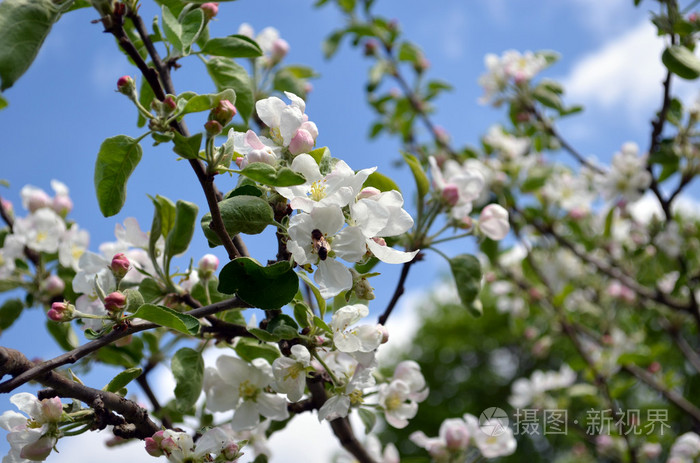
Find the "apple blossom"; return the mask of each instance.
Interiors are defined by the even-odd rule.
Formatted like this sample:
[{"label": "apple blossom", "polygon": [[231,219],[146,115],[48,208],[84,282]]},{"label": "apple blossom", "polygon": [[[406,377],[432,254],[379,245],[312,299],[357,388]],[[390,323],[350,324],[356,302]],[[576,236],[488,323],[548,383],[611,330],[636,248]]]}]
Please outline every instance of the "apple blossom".
[{"label": "apple blossom", "polygon": [[512,161],[516,162],[522,157],[528,154],[530,147],[530,140],[527,138],[516,137],[508,133],[500,125],[494,125],[489,130],[487,134],[483,139],[485,143],[493,149],[506,161]]},{"label": "apple blossom", "polygon": [[283,356],[275,359],[272,365],[272,369],[275,380],[273,385],[276,391],[287,395],[288,399],[293,402],[299,401],[303,395],[306,385],[306,375],[307,371],[311,370],[311,362],[310,355],[306,347],[299,345],[295,345],[291,347],[291,354],[288,358]]},{"label": "apple blossom", "polygon": [[544,372],[537,370],[531,375],[530,379],[521,378],[515,381],[512,385],[512,393],[508,400],[511,405],[516,408],[523,408],[529,405],[544,408],[550,404],[551,399],[549,399],[546,393],[551,390],[562,389],[570,386],[576,381],[576,374],[568,365],[564,364],[559,371],[552,371]]},{"label": "apple blossom", "polygon": [[352,328],[348,328],[370,313],[366,305],[359,304],[345,306],[340,308],[334,313],[329,326],[333,332],[333,341],[336,348],[341,352],[351,353],[354,352],[372,352],[380,345],[383,338],[383,331],[380,325],[362,325]]},{"label": "apple blossom", "polygon": [[290,154],[295,155],[301,154],[304,151],[296,151],[301,147],[305,147],[308,141],[307,134],[310,136],[314,143],[318,135],[318,131],[314,123],[308,121],[308,117],[305,113],[305,101],[291,92],[285,92],[286,97],[291,100],[291,104],[287,105],[280,99],[276,97],[270,97],[256,102],[256,110],[261,120],[269,127],[271,138],[279,145],[290,148],[290,144],[297,135],[299,131],[304,131],[301,136],[304,141],[300,140],[294,145],[295,150]]},{"label": "apple blossom", "polygon": [[484,235],[493,240],[501,240],[506,237],[510,229],[508,218],[508,210],[497,204],[489,204],[482,209],[479,219],[479,229]]},{"label": "apple blossom", "polygon": [[35,461],[42,461],[46,459],[57,442],[59,435],[57,424],[61,419],[63,413],[61,400],[57,397],[40,400],[31,393],[19,393],[12,396],[10,400],[18,409],[26,415],[12,411],[7,411],[0,415],[0,427],[8,431],[7,438],[11,448],[7,456],[3,457],[3,462],[22,463],[28,460]]},{"label": "apple blossom", "polygon": [[507,426],[504,427],[501,422],[495,419],[486,420],[485,422],[480,424],[476,417],[470,414],[465,414],[463,417],[472,436],[474,442],[484,458],[493,458],[510,455],[515,452],[517,445],[512,429]]},{"label": "apple blossom", "polygon": [[85,230],[81,229],[77,224],[72,224],[70,228],[65,232],[61,238],[58,248],[59,256],[59,261],[63,267],[72,268],[77,271],[79,268],[79,259],[88,247],[89,243],[89,233]]},{"label": "apple blossom", "polygon": [[281,148],[268,138],[262,136],[258,137],[251,129],[245,133],[237,132],[231,129],[228,135],[228,139],[226,143],[234,152],[240,155],[235,161],[238,167],[242,169],[251,163],[260,162],[275,166],[280,158],[280,154]]},{"label": "apple blossom", "polygon": [[597,180],[603,195],[606,199],[611,200],[619,198],[629,202],[633,202],[639,200],[651,183],[651,175],[646,169],[647,155],[639,156],[639,147],[634,143],[630,142],[624,144],[619,152],[614,154],[611,167],[607,172],[598,175]]},{"label": "apple blossom", "polygon": [[441,194],[447,188],[456,188],[458,192],[459,198],[451,207],[451,214],[454,219],[461,220],[469,215],[472,209],[472,204],[481,194],[485,183],[483,175],[478,171],[469,168],[449,159],[444,165],[441,170],[436,160],[432,155],[429,159],[430,169],[434,187]]}]

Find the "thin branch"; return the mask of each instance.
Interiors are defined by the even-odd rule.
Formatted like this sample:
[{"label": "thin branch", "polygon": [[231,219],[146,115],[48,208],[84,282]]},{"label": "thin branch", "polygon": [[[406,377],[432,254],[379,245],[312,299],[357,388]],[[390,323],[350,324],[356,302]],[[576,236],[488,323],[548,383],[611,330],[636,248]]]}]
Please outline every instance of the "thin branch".
[{"label": "thin branch", "polygon": [[[104,346],[135,333],[156,328],[160,326],[154,323],[146,322],[132,325],[124,330],[115,330],[100,338],[83,345],[71,351],[49,360],[33,366],[27,370],[0,384],[0,393],[7,393],[19,386],[63,365],[74,363],[80,359]],[[233,308],[248,307],[248,304],[237,297],[186,312],[186,314],[199,318]],[[12,374],[0,365],[0,377],[5,374]]]},{"label": "thin branch", "polygon": [[[656,120],[652,122],[652,130],[649,151],[650,156],[658,151],[661,144],[661,136],[666,121],[671,99],[670,92],[672,74],[669,70],[663,84],[664,92],[662,106],[658,113]],[[665,216],[666,221],[672,220],[671,205],[671,200],[665,200],[659,188],[658,183],[654,175],[651,163],[647,163],[647,170],[651,176],[651,181],[650,188],[657,198],[661,206]],[[672,37],[672,42],[676,41]]]},{"label": "thin branch", "polygon": [[[53,371],[45,371],[33,378],[45,386],[51,387],[55,396],[77,399],[98,410],[106,408],[120,414],[127,422],[114,428],[114,433],[120,437],[144,439],[151,436],[161,428],[148,417],[147,411],[134,402],[116,394],[88,387],[67,378]],[[0,347],[0,368],[8,374],[21,376],[20,372],[26,372],[35,369],[36,365],[30,361],[19,351],[12,349]]]}]

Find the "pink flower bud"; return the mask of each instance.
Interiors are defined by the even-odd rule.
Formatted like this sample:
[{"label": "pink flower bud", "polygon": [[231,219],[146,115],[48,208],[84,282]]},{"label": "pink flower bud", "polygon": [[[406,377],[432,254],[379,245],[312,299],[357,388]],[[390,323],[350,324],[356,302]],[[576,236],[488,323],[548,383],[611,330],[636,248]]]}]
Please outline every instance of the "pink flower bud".
[{"label": "pink flower bud", "polygon": [[446,184],[441,193],[443,200],[450,206],[455,206],[458,202],[460,198],[459,189],[456,185],[452,184]]},{"label": "pink flower bud", "polygon": [[41,208],[50,206],[51,202],[51,198],[42,190],[36,189],[31,191],[31,192],[26,199],[27,208],[30,212],[34,212]]},{"label": "pink flower bud", "polygon": [[241,169],[244,167],[244,161],[246,161],[245,157],[241,156],[242,157],[237,157],[234,161],[240,170]]},{"label": "pink flower bud", "polygon": [[64,218],[73,208],[73,203],[69,196],[65,195],[58,195],[53,198],[52,203],[52,209],[59,215]]},{"label": "pink flower bud", "polygon": [[202,10],[206,19],[210,20],[216,16],[217,16],[218,12],[218,2],[209,2],[201,5],[200,7]]},{"label": "pink flower bud", "polygon": [[389,332],[387,328],[384,325],[378,324],[377,329],[381,332],[382,336],[381,344],[384,344],[388,342],[389,338]]},{"label": "pink flower bud", "polygon": [[296,133],[291,141],[289,145],[289,150],[292,155],[297,155],[302,153],[306,153],[314,147],[315,141],[313,137],[309,131],[300,128]]},{"label": "pink flower bud", "polygon": [[63,411],[63,405],[59,397],[53,397],[53,398],[41,400],[40,404],[42,413],[45,418],[47,422],[59,422],[61,418]]},{"label": "pink flower bud", "polygon": [[285,57],[289,51],[290,47],[287,41],[281,38],[277,38],[272,44],[271,53],[271,59],[273,63],[277,63],[281,61]]},{"label": "pink flower bud", "polygon": [[66,302],[53,302],[51,309],[47,313],[47,317],[53,321],[59,322],[63,322],[72,320],[75,309],[72,305]]},{"label": "pink flower bud", "polygon": [[104,302],[105,309],[110,312],[116,312],[120,311],[125,308],[126,302],[126,297],[123,293],[116,291],[118,292],[113,292],[106,296]]},{"label": "pink flower bud", "polygon": [[145,440],[145,446],[146,452],[150,455],[154,457],[159,457],[163,455],[163,451],[162,451],[158,442],[152,438],[148,437]]},{"label": "pink flower bud", "polygon": [[198,263],[199,270],[204,270],[212,272],[216,271],[218,267],[219,261],[218,257],[212,254],[207,254],[202,257]]},{"label": "pink flower bud", "polygon": [[367,56],[372,56],[376,53],[379,46],[376,40],[369,40],[365,42],[364,47],[364,55]]},{"label": "pink flower bud", "polygon": [[656,373],[660,371],[661,369],[661,365],[659,362],[655,361],[654,361],[647,367],[647,370],[651,373]]},{"label": "pink flower bud", "polygon": [[384,238],[380,237],[374,237],[371,239],[381,246],[387,246],[387,244]]},{"label": "pink flower bud", "polygon": [[117,84],[117,91],[131,98],[136,98],[136,86],[135,82],[131,76],[126,75],[119,78]]},{"label": "pink flower bud", "polygon": [[227,461],[232,461],[236,459],[239,455],[240,448],[235,442],[231,442],[226,444],[222,450],[222,454]]},{"label": "pink flower bud", "polygon": [[175,100],[172,96],[168,95],[162,102],[164,106],[168,108],[172,111],[176,109],[177,108],[177,104]]},{"label": "pink flower bud", "polygon": [[0,200],[0,205],[3,209],[9,216],[13,216],[14,214],[14,207],[12,202],[3,198],[1,199]]},{"label": "pink flower bud", "polygon": [[128,258],[123,253],[119,253],[114,255],[110,265],[112,272],[117,279],[123,278],[128,272],[130,268],[130,262]]},{"label": "pink flower bud", "polygon": [[304,92],[307,94],[311,93],[313,90],[313,86],[310,82],[306,82],[304,85]]},{"label": "pink flower bud", "polygon": [[374,187],[366,187],[362,189],[357,198],[358,200],[372,197],[381,194],[380,190]]},{"label": "pink flower bud", "polygon": [[33,461],[44,461],[50,454],[57,440],[56,437],[45,435],[36,441],[24,446],[20,452],[20,458],[21,458]]},{"label": "pink flower bud", "polygon": [[223,129],[223,127],[218,121],[214,120],[210,120],[204,124],[204,126],[209,136],[215,136],[221,133]]},{"label": "pink flower bud", "polygon": [[223,126],[227,125],[237,113],[235,106],[228,100],[221,100],[215,108],[211,110],[210,116],[210,120],[214,120],[218,122]]},{"label": "pink flower bud", "polygon": [[41,289],[45,292],[50,296],[57,296],[63,293],[65,287],[65,283],[61,278],[56,275],[52,274],[41,283]]},{"label": "pink flower bud", "polygon": [[462,420],[456,419],[451,419],[443,422],[441,429],[441,433],[444,437],[448,450],[457,451],[466,449],[469,443],[470,434],[466,424]]},{"label": "pink flower bud", "polygon": [[312,137],[314,141],[315,142],[319,134],[318,129],[315,123],[311,121],[308,121],[308,117],[305,113],[304,115],[307,119],[301,124],[300,129],[306,130]]}]

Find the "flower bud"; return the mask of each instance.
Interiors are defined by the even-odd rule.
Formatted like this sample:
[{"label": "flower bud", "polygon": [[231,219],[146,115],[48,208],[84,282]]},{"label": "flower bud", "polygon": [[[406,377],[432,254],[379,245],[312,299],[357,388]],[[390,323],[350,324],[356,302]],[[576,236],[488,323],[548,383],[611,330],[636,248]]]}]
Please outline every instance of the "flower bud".
[{"label": "flower bud", "polygon": [[14,207],[12,202],[3,198],[1,199],[0,200],[0,206],[10,218],[14,216]]},{"label": "flower bud", "polygon": [[290,47],[287,41],[281,38],[278,38],[272,43],[271,54],[270,58],[272,63],[275,64],[279,62],[286,56],[289,51]]},{"label": "flower bud", "polygon": [[117,84],[117,90],[128,97],[133,100],[137,99],[136,86],[135,82],[131,76],[126,75],[119,78]]},{"label": "flower bud", "polygon": [[169,95],[165,97],[165,99],[161,103],[171,111],[173,111],[177,108],[177,104],[173,96]]},{"label": "flower bud", "polygon": [[469,443],[470,435],[469,431],[465,422],[459,419],[449,419],[444,421],[441,427],[441,434],[444,434],[444,438],[448,449],[452,451],[457,451],[466,449]]},{"label": "flower bud", "polygon": [[223,127],[218,121],[214,120],[210,120],[204,124],[204,126],[209,137],[215,136],[221,133],[223,129]]},{"label": "flower bud", "polygon": [[52,297],[62,294],[65,288],[65,283],[61,278],[56,275],[52,274],[43,281],[40,286],[43,291],[47,294]]},{"label": "flower bud", "polygon": [[381,194],[380,190],[374,187],[364,187],[360,192],[357,197],[358,201],[362,199],[369,198]]},{"label": "flower bud", "polygon": [[309,82],[305,82],[304,87],[304,92],[307,94],[311,93],[313,90],[313,85]]},{"label": "flower bud", "polygon": [[111,262],[110,267],[115,278],[120,279],[124,277],[128,272],[130,268],[130,262],[128,258],[123,253],[115,254]]},{"label": "flower bud", "polygon": [[455,206],[458,202],[460,197],[459,190],[457,186],[453,184],[446,184],[441,193],[443,200],[450,206]]},{"label": "flower bud", "polygon": [[51,320],[57,322],[64,322],[72,320],[75,309],[73,305],[64,301],[65,302],[54,302],[51,307],[51,308],[47,313],[47,317]]},{"label": "flower bud", "polygon": [[111,293],[105,297],[104,304],[106,310],[110,312],[118,312],[124,309],[126,305],[126,296],[122,293],[117,291]]},{"label": "flower bud", "polygon": [[[50,206],[51,202],[51,198],[42,190],[37,188],[33,189],[27,190],[26,196],[23,197],[26,207],[30,212],[34,212],[39,209]],[[23,188],[23,192],[25,191]]]},{"label": "flower bud", "polygon": [[46,422],[51,422],[55,423],[59,422],[62,416],[63,412],[63,405],[59,397],[52,397],[54,398],[45,399],[41,400],[40,405],[42,414],[45,418]]},{"label": "flower bud", "polygon": [[389,332],[387,328],[384,325],[378,324],[377,329],[381,332],[382,336],[381,340],[381,344],[384,344],[388,342],[389,338]]},{"label": "flower bud", "polygon": [[145,446],[146,452],[150,455],[154,457],[159,457],[163,455],[163,451],[162,451],[158,442],[151,437],[147,437],[145,440]]},{"label": "flower bud", "polygon": [[317,127],[315,123],[311,121],[308,121],[308,117],[306,114],[304,115],[307,119],[301,124],[300,129],[306,130],[310,134],[314,141],[314,144],[319,134],[318,128]]},{"label": "flower bud", "polygon": [[203,3],[200,7],[202,10],[206,19],[209,20],[213,19],[218,13],[218,2],[209,2],[207,3]]},{"label": "flower bud", "polygon": [[212,254],[207,254],[202,257],[198,263],[198,273],[200,279],[207,279],[217,270],[219,263],[219,258]]},{"label": "flower bud", "polygon": [[65,195],[58,195],[53,198],[51,206],[54,211],[61,217],[65,218],[69,212],[73,209],[73,203],[69,196]]},{"label": "flower bud", "polygon": [[291,154],[295,156],[299,154],[308,152],[314,147],[315,141],[310,132],[306,130],[300,128],[296,133],[291,141],[289,145],[289,150]]},{"label": "flower bud", "polygon": [[493,240],[502,240],[508,233],[510,228],[509,223],[509,219],[507,210],[498,204],[489,204],[481,211],[479,222],[479,229],[484,235]]},{"label": "flower bud", "polygon": [[239,455],[240,448],[235,442],[231,442],[226,444],[222,450],[222,454],[226,461],[231,461],[235,460]]},{"label": "flower bud", "polygon": [[209,119],[214,120],[218,122],[223,126],[227,125],[237,113],[235,106],[228,100],[221,100],[214,109],[210,112]]},{"label": "flower bud", "polygon": [[364,55],[370,57],[370,56],[374,56],[379,46],[376,40],[369,40],[364,43]]}]

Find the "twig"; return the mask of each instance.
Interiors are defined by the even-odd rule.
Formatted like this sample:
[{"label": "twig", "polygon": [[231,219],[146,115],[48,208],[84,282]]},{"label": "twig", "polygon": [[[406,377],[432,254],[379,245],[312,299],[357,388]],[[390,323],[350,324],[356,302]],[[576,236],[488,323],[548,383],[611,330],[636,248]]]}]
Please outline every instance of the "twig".
[{"label": "twig", "polygon": [[[660,138],[666,121],[668,110],[670,106],[670,89],[672,74],[669,70],[663,84],[664,92],[662,106],[655,121],[652,122],[652,130],[649,151],[650,156],[659,150],[661,142]],[[671,207],[671,200],[664,199],[653,171],[651,163],[647,163],[647,170],[651,176],[651,181],[650,188],[658,199],[664,213],[666,221],[672,220]]]},{"label": "twig", "polygon": [[[156,323],[147,322],[134,324],[123,330],[118,331],[114,330],[107,335],[83,345],[71,351],[49,360],[33,366],[27,370],[0,384],[0,393],[8,393],[17,387],[42,375],[60,366],[73,363],[104,346],[135,333],[159,327]],[[249,306],[244,302],[237,297],[186,312],[186,314],[199,318],[233,308]],[[11,373],[0,367],[0,376]]]},{"label": "twig", "polygon": [[[45,371],[33,378],[45,386],[51,387],[55,395],[68,398],[75,398],[97,409],[104,407],[120,414],[127,422],[114,428],[115,435],[125,438],[136,438],[143,439],[151,436],[161,428],[148,417],[147,411],[134,402],[116,394],[88,387],[64,377],[53,371]],[[0,369],[12,375],[33,370],[37,367],[18,350],[0,347]]]}]

